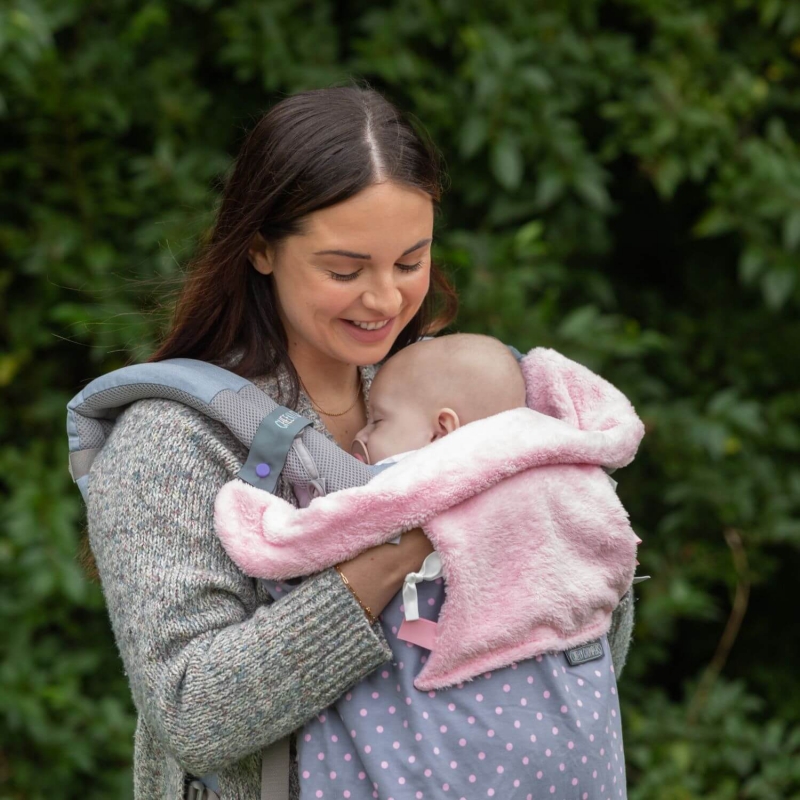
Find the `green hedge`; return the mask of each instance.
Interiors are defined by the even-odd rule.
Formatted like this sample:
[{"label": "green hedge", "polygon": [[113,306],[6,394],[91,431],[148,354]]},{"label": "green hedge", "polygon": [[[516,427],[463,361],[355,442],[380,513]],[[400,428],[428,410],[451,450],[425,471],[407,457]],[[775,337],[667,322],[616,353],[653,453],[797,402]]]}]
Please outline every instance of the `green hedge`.
[{"label": "green hedge", "polygon": [[605,375],[629,394],[649,430],[637,462],[620,474],[619,492],[642,539],[640,571],[653,577],[639,587],[634,645],[620,686],[631,800],[769,800],[800,797],[800,654],[793,587],[800,564],[800,89],[800,5],[786,0],[563,0],[537,3],[400,0],[390,5],[351,0],[167,1],[9,0],[0,7],[0,385],[0,585],[0,797],[129,797],[133,710],[98,586],[85,578],[76,557],[85,522],[80,496],[66,470],[65,404],[88,380],[152,352],[163,294],[141,280],[177,277],[211,218],[219,186],[245,132],[265,109],[287,93],[364,78],[423,122],[445,155],[450,179],[435,254],[453,273],[463,301],[458,329],[488,332],[520,347],[553,346]]}]

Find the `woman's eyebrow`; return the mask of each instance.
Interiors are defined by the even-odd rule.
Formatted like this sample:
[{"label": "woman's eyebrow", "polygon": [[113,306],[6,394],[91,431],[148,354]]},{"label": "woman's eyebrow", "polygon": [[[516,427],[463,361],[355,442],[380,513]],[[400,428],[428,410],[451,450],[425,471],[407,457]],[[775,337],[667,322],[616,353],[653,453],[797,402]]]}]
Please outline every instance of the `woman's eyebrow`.
[{"label": "woman's eyebrow", "polygon": [[[342,256],[355,259],[370,260],[372,257],[368,254],[362,254],[344,250],[324,250],[315,252],[314,255],[320,255],[329,254]],[[432,241],[432,238],[427,238],[420,241],[402,253],[401,257],[409,254]]]}]

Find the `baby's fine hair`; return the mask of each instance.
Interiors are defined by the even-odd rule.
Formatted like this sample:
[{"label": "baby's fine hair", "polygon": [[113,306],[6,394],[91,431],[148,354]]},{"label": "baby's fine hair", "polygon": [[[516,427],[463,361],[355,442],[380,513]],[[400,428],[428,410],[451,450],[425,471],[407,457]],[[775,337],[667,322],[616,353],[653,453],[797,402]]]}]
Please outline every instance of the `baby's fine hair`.
[{"label": "baby's fine hair", "polygon": [[424,340],[411,345],[398,352],[386,365],[405,374],[405,383],[416,392],[430,393],[439,406],[455,407],[462,424],[526,405],[526,390],[524,378],[516,358],[507,346],[494,337],[469,333],[457,333]]}]

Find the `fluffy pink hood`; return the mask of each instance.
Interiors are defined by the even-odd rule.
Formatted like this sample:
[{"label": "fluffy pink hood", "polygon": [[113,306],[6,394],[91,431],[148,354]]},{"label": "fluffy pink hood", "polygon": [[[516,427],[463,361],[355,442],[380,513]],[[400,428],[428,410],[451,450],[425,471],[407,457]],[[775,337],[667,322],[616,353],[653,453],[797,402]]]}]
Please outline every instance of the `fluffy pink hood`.
[{"label": "fluffy pink hood", "polygon": [[282,580],[323,570],[417,526],[422,527],[441,557],[446,594],[438,622],[435,647],[414,683],[419,690],[441,689],[540,653],[565,650],[608,632],[612,610],[629,587],[635,571],[637,538],[602,466],[622,467],[632,462],[645,429],[627,398],[609,383],[581,365],[547,348],[534,348],[519,363],[526,378],[528,406],[468,424],[407,457],[375,477],[369,484],[315,499],[306,509],[298,509],[280,498],[235,479],[220,489],[215,506],[216,529],[225,549],[242,570],[255,577]]}]

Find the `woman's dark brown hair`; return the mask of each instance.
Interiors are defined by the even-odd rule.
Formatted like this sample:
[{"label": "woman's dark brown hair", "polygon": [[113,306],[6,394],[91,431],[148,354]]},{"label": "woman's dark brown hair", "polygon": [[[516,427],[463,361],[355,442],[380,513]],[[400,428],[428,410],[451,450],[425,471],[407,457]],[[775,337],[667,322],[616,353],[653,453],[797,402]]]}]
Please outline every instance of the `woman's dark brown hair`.
[{"label": "woman's dark brown hair", "polygon": [[[289,358],[286,335],[278,314],[272,278],[255,271],[247,255],[257,232],[274,248],[285,238],[302,232],[305,215],[347,200],[374,183],[388,181],[422,190],[431,196],[437,213],[442,190],[440,157],[426,133],[375,90],[352,85],[302,92],[279,101],[258,122],[246,138],[225,185],[217,215],[209,236],[187,268],[185,279],[177,297],[173,318],[163,343],[147,361],[157,361],[177,357],[194,358],[225,366],[245,378],[272,373],[280,364],[285,366],[291,379],[292,396],[278,401],[294,407],[299,391],[298,378]],[[431,288],[420,310],[397,337],[390,355],[426,334],[436,333],[453,321],[457,307],[456,293],[436,264],[431,266]]]}]

